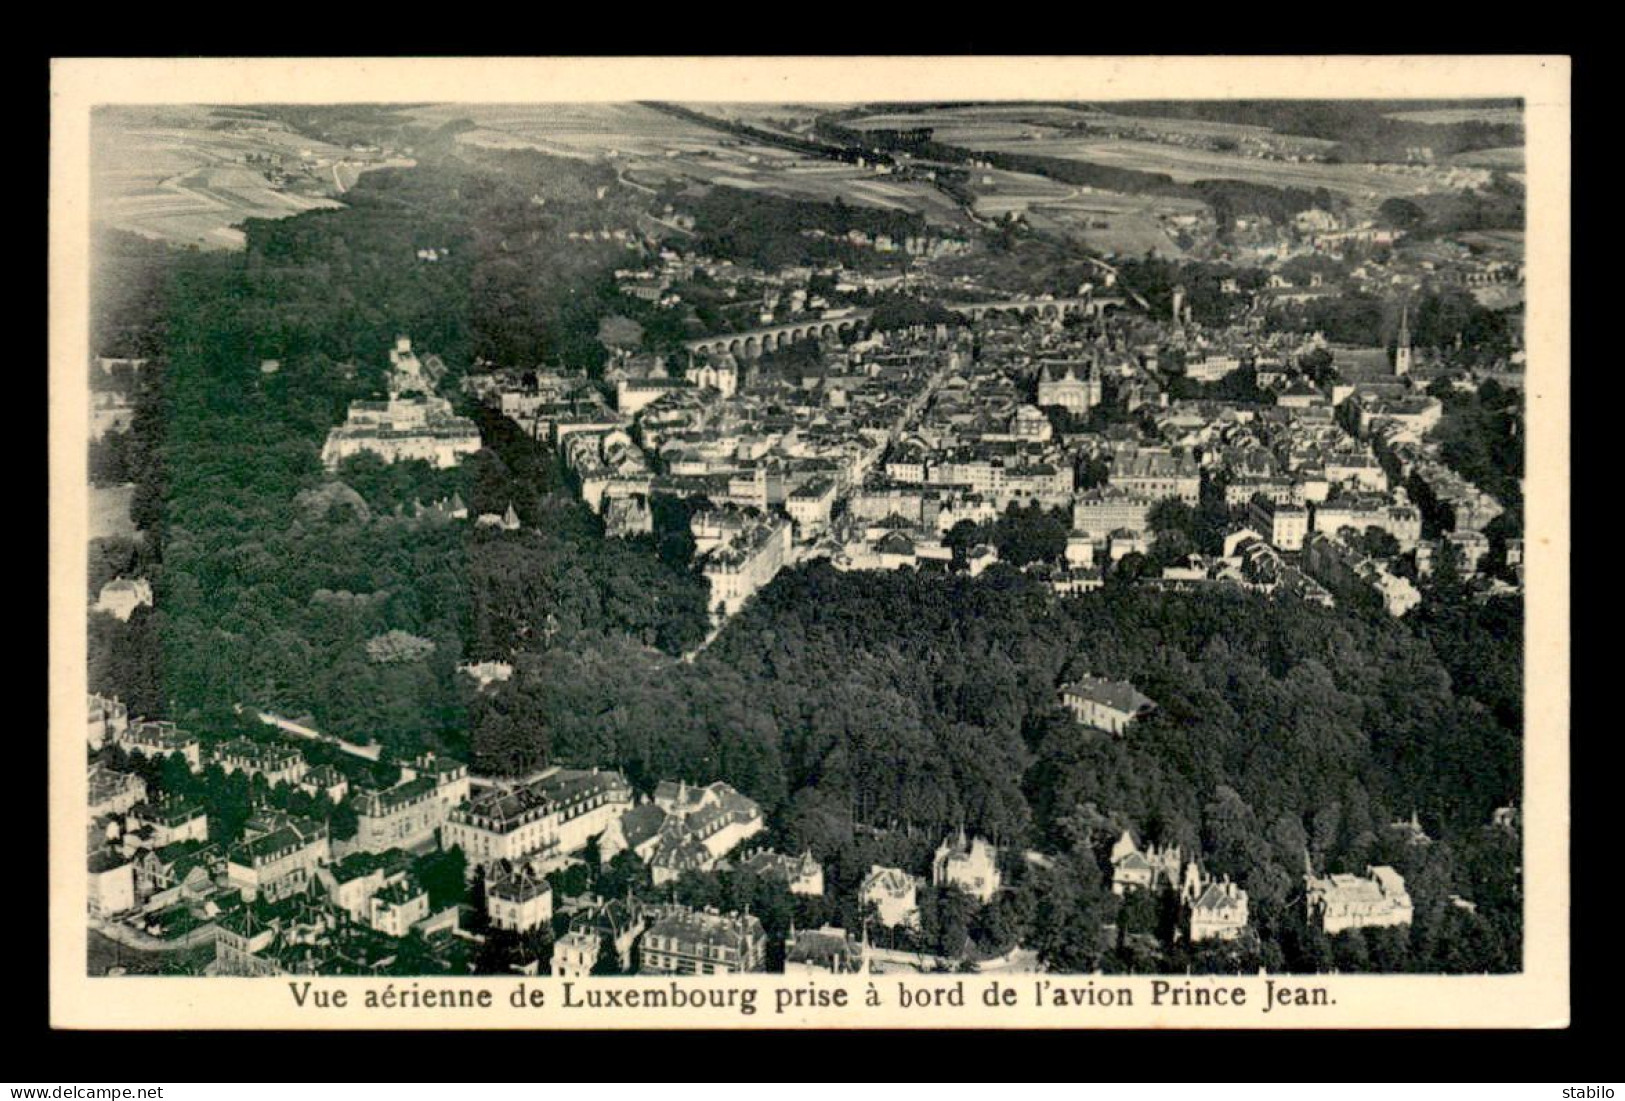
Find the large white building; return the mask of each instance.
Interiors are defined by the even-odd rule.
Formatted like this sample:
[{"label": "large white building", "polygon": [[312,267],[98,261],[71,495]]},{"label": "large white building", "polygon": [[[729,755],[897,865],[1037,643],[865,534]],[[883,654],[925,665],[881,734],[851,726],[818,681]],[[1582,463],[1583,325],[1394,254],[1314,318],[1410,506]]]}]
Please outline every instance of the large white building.
[{"label": "large white building", "polygon": [[1369,866],[1364,877],[1348,874],[1335,874],[1324,877],[1305,876],[1306,902],[1310,921],[1318,920],[1327,935],[1353,929],[1410,925],[1414,909],[1402,876],[1390,866]]},{"label": "large white building", "polygon": [[566,854],[581,850],[594,837],[603,833],[631,807],[631,788],[619,773],[596,770],[557,770],[514,786],[494,788],[476,794],[463,805],[451,811],[443,829],[443,847],[460,847],[471,865],[489,865],[504,859],[515,864],[534,854]]},{"label": "large white building", "polygon": [[99,592],[98,599],[94,606],[95,610],[112,615],[122,621],[128,621],[136,608],[145,606],[150,607],[153,603],[153,593],[150,582],[143,578],[130,579],[121,577],[106,583]]},{"label": "large white building", "polygon": [[1174,498],[1194,507],[1200,503],[1200,472],[1195,462],[1190,456],[1159,448],[1140,448],[1121,453],[1115,458],[1108,480],[1108,484],[1127,493],[1153,501]]},{"label": "large white building", "polygon": [[1302,505],[1282,503],[1260,494],[1254,497],[1249,507],[1250,522],[1261,531],[1269,543],[1281,551],[1294,552],[1301,550],[1309,530],[1309,514]]},{"label": "large white building", "polygon": [[759,918],[748,914],[720,913],[715,910],[694,910],[679,906],[661,908],[653,917],[639,949],[640,973],[691,975],[747,973],[765,971],[766,935]]},{"label": "large white building", "polygon": [[765,820],[759,805],[722,781],[699,787],[665,780],[658,785],[653,799],[622,816],[606,833],[600,843],[605,860],[629,848],[650,865],[653,882],[658,885],[674,881],[686,873],[710,871],[739,844],[765,829]]},{"label": "large white building", "polygon": [[1120,736],[1131,722],[1155,709],[1155,702],[1139,692],[1132,684],[1085,675],[1061,688],[1061,703],[1079,722]]},{"label": "large white building", "polygon": [[145,757],[166,757],[170,755],[180,755],[186,760],[190,771],[197,772],[202,770],[202,756],[201,743],[197,736],[179,728],[173,722],[161,720],[146,720],[132,723],[115,737],[115,743],[128,753]]},{"label": "large white building", "polygon": [[1377,494],[1335,496],[1314,507],[1313,531],[1334,537],[1345,527],[1362,534],[1369,528],[1376,527],[1391,534],[1399,544],[1400,553],[1407,553],[1415,549],[1421,538],[1422,526],[1420,511],[1415,506],[1390,504],[1384,495]]},{"label": "large white building", "polygon": [[729,543],[714,550],[703,558],[701,568],[710,586],[710,609],[713,615],[726,616],[737,613],[749,597],[772,580],[789,559],[792,545],[792,526],[789,521],[775,517],[762,517],[747,526]]},{"label": "large white building", "polygon": [[270,787],[296,783],[308,772],[308,765],[302,753],[290,746],[265,745],[243,738],[237,738],[222,744],[213,751],[212,759],[228,775],[241,771],[250,777],[263,776]]},{"label": "large white building", "polygon": [[1143,531],[1147,528],[1149,513],[1154,501],[1121,488],[1098,487],[1079,494],[1073,503],[1073,530],[1088,534],[1097,542],[1104,542],[1113,532],[1121,530]]},{"label": "large white building", "polygon": [[440,469],[455,466],[463,457],[481,449],[481,437],[473,421],[453,413],[450,401],[432,394],[432,387],[407,337],[400,337],[390,355],[391,367],[388,398],[382,401],[358,401],[351,403],[346,423],[330,430],[321,457],[329,470],[337,469],[345,458],[365,453],[375,454],[387,462],[421,459]]},{"label": "large white building", "polygon": [[241,891],[245,901],[263,897],[274,901],[304,891],[316,876],[317,869],[331,861],[328,829],[325,823],[284,817],[262,824],[251,820],[242,840],[228,852],[227,871],[229,882]]},{"label": "large white building", "polygon": [[1092,363],[1071,361],[1045,362],[1041,367],[1037,391],[1037,404],[1042,407],[1053,406],[1062,408],[1075,415],[1084,415],[1102,402],[1103,384],[1100,374]]},{"label": "large white building", "polygon": [[487,889],[487,908],[493,927],[523,933],[542,927],[552,918],[552,889],[546,878],[536,874],[526,866],[497,879]]},{"label": "large white building", "polygon": [[363,850],[381,852],[392,848],[415,849],[432,846],[453,810],[469,798],[471,782],[466,764],[426,752],[401,769],[401,781],[394,787],[380,791],[362,791],[351,800],[357,813],[358,830],[354,845]]}]

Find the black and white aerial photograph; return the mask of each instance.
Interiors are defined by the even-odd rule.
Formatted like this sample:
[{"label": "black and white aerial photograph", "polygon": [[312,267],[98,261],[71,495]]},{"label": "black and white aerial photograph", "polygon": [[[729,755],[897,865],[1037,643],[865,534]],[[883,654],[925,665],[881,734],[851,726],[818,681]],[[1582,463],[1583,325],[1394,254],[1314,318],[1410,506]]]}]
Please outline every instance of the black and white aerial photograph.
[{"label": "black and white aerial photograph", "polygon": [[1525,100],[1505,98],[699,100],[103,104],[90,110],[88,440],[86,635],[85,977],[564,979],[576,1000],[614,977],[794,976],[798,981],[998,975],[1029,993],[1041,979],[1109,1005],[1140,975],[1207,990],[1212,976],[1280,977],[1279,1006],[1326,1004],[1315,976],[1518,975],[1525,964],[1526,200]]}]

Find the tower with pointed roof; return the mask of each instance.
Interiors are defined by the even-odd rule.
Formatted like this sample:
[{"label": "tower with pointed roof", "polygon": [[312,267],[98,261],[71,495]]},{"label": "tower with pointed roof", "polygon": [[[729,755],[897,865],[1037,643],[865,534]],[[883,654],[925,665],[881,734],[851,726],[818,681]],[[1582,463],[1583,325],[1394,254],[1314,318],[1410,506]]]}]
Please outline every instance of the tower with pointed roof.
[{"label": "tower with pointed roof", "polygon": [[1408,325],[1408,301],[1402,308],[1402,314],[1397,339],[1394,364],[1395,375],[1402,377],[1408,375],[1412,367],[1412,354],[1410,333]]}]

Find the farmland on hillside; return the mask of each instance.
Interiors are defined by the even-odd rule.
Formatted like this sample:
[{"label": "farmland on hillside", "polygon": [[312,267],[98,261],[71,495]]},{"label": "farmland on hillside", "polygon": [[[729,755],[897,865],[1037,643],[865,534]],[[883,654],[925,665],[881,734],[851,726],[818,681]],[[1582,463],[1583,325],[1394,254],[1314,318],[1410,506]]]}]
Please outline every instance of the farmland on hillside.
[{"label": "farmland on hillside", "polygon": [[1513,170],[1519,172],[1523,170],[1525,161],[1523,148],[1515,146],[1485,149],[1455,154],[1449,158],[1449,163],[1469,167],[1478,167]]},{"label": "farmland on hillside", "polygon": [[248,218],[282,218],[311,209],[340,205],[331,198],[351,187],[362,168],[383,163],[381,158],[319,142],[250,112],[235,109],[224,114],[205,106],[109,107],[95,113],[92,126],[92,217],[97,224],[146,237],[212,248],[241,248],[244,236],[238,226]]},{"label": "farmland on hillside", "polygon": [[1104,253],[1139,256],[1150,250],[1162,255],[1178,255],[1183,252],[1164,221],[1175,216],[1206,216],[1207,206],[1199,200],[1160,195],[1130,195],[1071,185],[1032,174],[989,169],[972,172],[969,188],[975,196],[975,211],[983,217],[997,219],[1013,212],[1024,216],[1035,229],[1055,232],[1080,240]]},{"label": "farmland on hillside", "polygon": [[1077,136],[1088,127],[1141,131],[1149,137],[1229,139],[1268,138],[1273,145],[1303,153],[1326,152],[1337,143],[1311,137],[1279,134],[1263,126],[1195,119],[1136,115],[1112,109],[1110,105],[982,105],[868,115],[845,124],[855,129],[932,127],[934,140],[972,148],[984,148],[983,143],[1011,141],[1041,142]]},{"label": "farmland on hillside", "polygon": [[[452,105],[413,108],[408,114],[431,125],[467,118],[475,127],[457,136],[463,144],[499,148],[534,148],[550,154],[580,158],[611,158],[623,167],[622,180],[650,188],[671,181],[723,186],[793,198],[845,202],[921,213],[935,224],[958,227],[964,220],[955,203],[925,182],[891,180],[871,170],[811,157],[731,135],[636,104]],[[709,104],[706,109],[721,118],[729,117]],[[760,119],[741,119],[756,125]]]},{"label": "farmland on hillside", "polygon": [[1145,172],[1164,173],[1183,183],[1207,179],[1231,179],[1277,187],[1311,190],[1320,187],[1358,199],[1379,202],[1387,198],[1409,196],[1427,189],[1426,176],[1384,171],[1370,165],[1350,164],[1294,163],[1177,146],[1153,142],[1057,138],[1053,140],[987,143],[986,148],[998,151],[1066,158]]},{"label": "farmland on hillside", "polygon": [[1388,113],[1386,117],[1400,121],[1439,125],[1446,125],[1467,122],[1479,122],[1520,125],[1523,121],[1523,111],[1518,107],[1477,107],[1463,108],[1442,108],[1426,110],[1405,111]]}]

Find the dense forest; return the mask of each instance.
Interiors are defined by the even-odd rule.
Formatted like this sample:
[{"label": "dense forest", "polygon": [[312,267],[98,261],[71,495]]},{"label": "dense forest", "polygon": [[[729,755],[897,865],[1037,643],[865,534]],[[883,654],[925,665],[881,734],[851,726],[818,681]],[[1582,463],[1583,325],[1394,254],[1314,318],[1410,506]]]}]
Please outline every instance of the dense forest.
[{"label": "dense forest", "polygon": [[[1412,347],[1435,352],[1456,367],[1495,367],[1503,363],[1517,347],[1521,328],[1521,310],[1494,310],[1480,305],[1468,290],[1449,286],[1422,291],[1408,305]],[[1267,331],[1285,333],[1321,332],[1330,342],[1359,345],[1394,344],[1399,324],[1399,305],[1361,290],[1345,290],[1340,293],[1302,301],[1285,301],[1272,304],[1265,320]]]},{"label": "dense forest", "polygon": [[[615,640],[529,658],[484,704],[476,738],[486,767],[525,767],[546,760],[619,764],[640,787],[666,776],[726,780],[765,803],[788,850],[809,848],[852,886],[874,859],[899,859],[962,825],[1009,849],[1069,854],[1089,885],[1071,884],[1098,924],[1110,912],[1098,895],[1099,859],[1124,827],[1201,855],[1210,872],[1235,876],[1251,893],[1267,943],[1293,920],[1306,851],[1317,869],[1361,871],[1368,862],[1395,862],[1410,879],[1427,920],[1389,955],[1420,966],[1441,923],[1465,920],[1449,910],[1452,893],[1473,898],[1495,952],[1477,962],[1488,969],[1507,965],[1519,918],[1512,869],[1478,857],[1499,842],[1485,826],[1493,809],[1515,801],[1521,784],[1520,615],[1515,601],[1449,603],[1412,624],[1235,593],[1174,596],[1115,586],[1090,597],[1063,600],[1004,566],[978,578],[917,574],[842,574],[815,564],[780,576],[694,664],[669,661]],[[1131,680],[1160,706],[1121,741],[1078,726],[1057,705],[1057,684],[1085,672]],[[1434,841],[1421,847],[1396,843],[1388,824],[1415,813]]]},{"label": "dense forest", "polygon": [[[565,645],[581,630],[614,630],[675,653],[705,632],[703,582],[649,554],[603,539],[596,519],[567,492],[552,458],[500,417],[483,421],[487,448],[456,472],[434,472],[425,464],[349,460],[333,479],[320,465],[321,442],[352,401],[381,392],[387,349],[398,332],[455,367],[442,389],[455,391],[456,370],[481,354],[511,354],[528,363],[598,327],[575,322],[571,278],[591,278],[593,246],[568,250],[584,267],[541,259],[509,262],[507,242],[544,240],[599,214],[576,172],[527,155],[491,170],[459,161],[365,175],[343,210],[247,225],[248,248],[237,255],[122,243],[106,251],[98,283],[116,288],[117,315],[101,325],[107,353],[156,357],[138,392],[135,424],[101,459],[104,475],[135,482],[134,519],[147,536],[138,546],[114,539],[92,548],[92,569],[104,577],[139,568],[154,582],[156,609],[139,608],[127,623],[96,616],[92,629],[92,689],[122,696],[137,714],[207,721],[240,702],[310,718],[327,733],[403,746],[438,744],[466,751],[467,718],[455,671],[460,661],[502,656],[512,645]],[[517,508],[525,527],[513,535],[412,518],[413,507],[458,492],[475,513]],[[365,643],[396,630],[431,644],[390,658]],[[452,259],[437,265],[414,263],[415,248],[452,241]],[[524,299],[493,300],[487,294],[500,279],[524,285]],[[537,187],[557,197],[545,209],[527,201]],[[531,284],[528,263],[551,273]],[[260,371],[267,357],[280,361],[275,374]]]},{"label": "dense forest", "polygon": [[[846,203],[839,199],[827,203],[717,185],[698,196],[684,194],[680,199],[683,209],[694,216],[698,247],[706,255],[743,262],[771,272],[787,266],[839,264],[857,268],[894,266],[907,262],[900,243],[910,236],[923,236],[928,228],[924,216],[910,211]],[[851,231],[892,237],[899,245],[899,251],[887,254],[841,239]],[[808,236],[809,230],[823,236]]]}]

